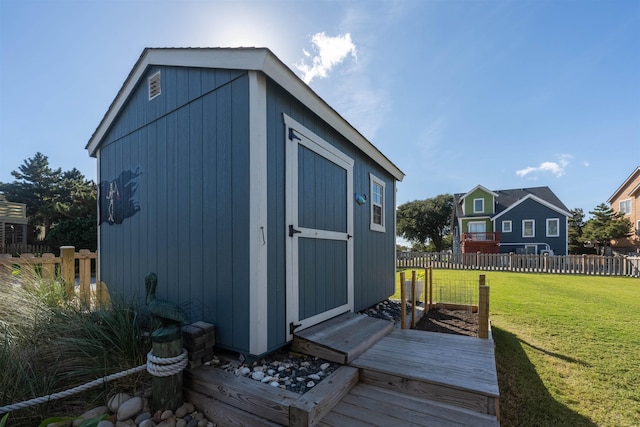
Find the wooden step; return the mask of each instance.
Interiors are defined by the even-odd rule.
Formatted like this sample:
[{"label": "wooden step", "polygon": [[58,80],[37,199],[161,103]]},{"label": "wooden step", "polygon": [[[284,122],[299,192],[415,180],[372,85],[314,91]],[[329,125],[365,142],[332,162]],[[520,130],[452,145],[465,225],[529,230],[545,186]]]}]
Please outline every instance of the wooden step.
[{"label": "wooden step", "polygon": [[354,427],[377,426],[410,426],[453,427],[469,426],[478,427],[495,427],[499,425],[497,417],[420,398],[367,384],[357,384],[317,425],[323,427]]},{"label": "wooden step", "polygon": [[394,328],[393,322],[353,313],[346,313],[304,330],[295,332],[291,350],[343,364],[348,364],[381,339],[390,333]]},{"label": "wooden step", "polygon": [[498,415],[499,393],[492,340],[421,331],[396,329],[351,363],[350,365],[361,369],[360,382],[385,388],[421,398],[453,405],[485,414]]},{"label": "wooden step", "polygon": [[[185,371],[184,380],[184,387],[190,399],[196,406],[205,408],[205,414],[209,420],[220,425],[251,425],[270,426],[275,425],[296,426],[313,426],[333,408],[336,403],[357,384],[359,371],[355,368],[342,366],[324,379],[316,386],[302,395],[255,381],[251,379],[208,366],[202,366],[195,369]],[[259,422],[253,418],[259,417]]]}]

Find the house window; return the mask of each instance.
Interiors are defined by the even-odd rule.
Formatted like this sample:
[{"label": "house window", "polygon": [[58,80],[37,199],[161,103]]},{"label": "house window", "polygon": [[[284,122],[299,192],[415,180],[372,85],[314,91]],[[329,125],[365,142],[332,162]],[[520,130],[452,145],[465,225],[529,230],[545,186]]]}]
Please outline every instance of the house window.
[{"label": "house window", "polygon": [[371,218],[370,229],[374,231],[385,232],[384,204],[385,184],[383,181],[372,174],[370,174],[370,183],[371,205]]},{"label": "house window", "polygon": [[525,254],[537,254],[537,245],[525,245]]},{"label": "house window", "polygon": [[558,237],[559,235],[559,219],[557,218],[550,218],[546,220],[546,236],[549,237]]},{"label": "house window", "polygon": [[508,233],[512,232],[512,222],[511,220],[507,220],[502,222],[502,232],[504,233]]},{"label": "house window", "polygon": [[528,219],[522,221],[522,237],[535,237],[535,220]]},{"label": "house window", "polygon": [[474,213],[483,213],[484,211],[484,199],[480,198],[481,199],[474,199],[473,201]]},{"label": "house window", "polygon": [[631,200],[632,199],[627,199],[619,202],[619,212],[625,214],[631,214],[632,209]]},{"label": "house window", "polygon": [[636,226],[636,235],[639,236],[640,236],[640,220],[638,220]]}]

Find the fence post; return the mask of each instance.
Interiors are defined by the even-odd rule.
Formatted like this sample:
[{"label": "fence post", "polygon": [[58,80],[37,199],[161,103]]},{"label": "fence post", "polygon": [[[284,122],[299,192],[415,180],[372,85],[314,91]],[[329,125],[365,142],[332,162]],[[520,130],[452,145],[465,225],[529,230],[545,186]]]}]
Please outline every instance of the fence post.
[{"label": "fence post", "polygon": [[405,283],[405,273],[403,270],[400,274],[400,283],[401,287],[400,291],[401,297],[401,327],[402,329],[406,329],[406,306]]},{"label": "fence post", "polygon": [[485,275],[479,275],[479,286],[478,319],[478,334],[479,338],[488,338],[489,322],[489,287],[485,285],[486,281]]},{"label": "fence post", "polygon": [[415,316],[416,296],[416,270],[412,270],[411,291],[411,329],[414,329],[416,324]]},{"label": "fence post", "polygon": [[[429,287],[428,285],[429,291],[429,303],[428,307],[430,310],[433,304],[433,268],[429,266]],[[426,296],[425,294],[425,298],[426,300]]]},{"label": "fence post", "polygon": [[75,246],[60,246],[61,264],[61,274],[65,287],[65,294],[66,298],[70,299],[74,296],[75,276]]}]

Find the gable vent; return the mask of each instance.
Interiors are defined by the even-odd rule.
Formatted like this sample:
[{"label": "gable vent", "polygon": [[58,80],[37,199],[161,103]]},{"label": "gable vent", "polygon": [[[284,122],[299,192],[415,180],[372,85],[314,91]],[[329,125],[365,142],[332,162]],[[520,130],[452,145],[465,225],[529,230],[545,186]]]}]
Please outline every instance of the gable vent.
[{"label": "gable vent", "polygon": [[161,75],[159,70],[158,72],[154,74],[148,78],[148,86],[149,100],[153,99],[161,94]]}]

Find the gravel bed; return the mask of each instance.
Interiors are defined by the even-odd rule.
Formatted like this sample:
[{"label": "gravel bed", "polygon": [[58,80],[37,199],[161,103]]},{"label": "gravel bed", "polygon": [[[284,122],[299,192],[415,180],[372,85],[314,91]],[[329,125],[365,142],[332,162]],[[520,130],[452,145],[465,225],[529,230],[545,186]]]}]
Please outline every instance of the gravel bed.
[{"label": "gravel bed", "polygon": [[296,393],[303,394],[316,385],[342,365],[330,361],[293,352],[279,351],[268,357],[250,364],[225,361],[215,358],[208,364],[233,373],[238,376],[242,376],[276,387],[288,390]]},{"label": "gravel bed", "polygon": [[[368,315],[368,316],[396,322],[399,322],[401,318],[401,305],[400,301],[396,300],[391,300],[387,299],[380,302],[374,306],[367,309],[361,311],[360,313]],[[410,314],[411,307],[411,303],[406,303],[406,312]]]}]

